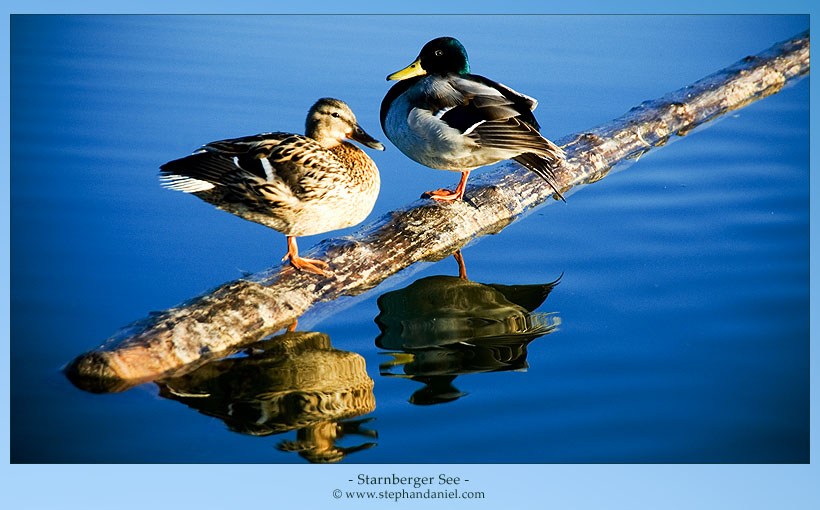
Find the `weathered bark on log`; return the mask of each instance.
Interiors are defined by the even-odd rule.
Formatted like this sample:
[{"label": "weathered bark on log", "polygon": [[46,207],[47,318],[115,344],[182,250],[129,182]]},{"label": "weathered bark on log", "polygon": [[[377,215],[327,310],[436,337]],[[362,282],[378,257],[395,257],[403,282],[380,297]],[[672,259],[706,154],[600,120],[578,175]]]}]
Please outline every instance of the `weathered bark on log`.
[{"label": "weathered bark on log", "polygon": [[[472,181],[465,202],[443,203],[422,199],[382,217],[350,237],[324,240],[308,252],[310,257],[325,259],[334,275],[328,278],[299,272],[288,266],[278,266],[246,278],[229,282],[207,294],[127,326],[99,348],[78,356],[66,368],[67,375],[75,384],[90,391],[119,391],[140,383],[186,372],[209,360],[230,354],[287,326],[316,303],[362,293],[415,262],[442,259],[477,236],[498,232],[525,211],[551,198],[551,187],[535,175],[510,161]],[[618,118],[584,133],[568,136],[557,142],[566,145],[567,161],[556,171],[556,179],[562,191],[600,179],[615,163],[637,156],[716,117],[779,91],[788,81],[810,72],[809,35],[806,31],[755,56],[747,57],[734,65],[657,100],[646,102]]]}]

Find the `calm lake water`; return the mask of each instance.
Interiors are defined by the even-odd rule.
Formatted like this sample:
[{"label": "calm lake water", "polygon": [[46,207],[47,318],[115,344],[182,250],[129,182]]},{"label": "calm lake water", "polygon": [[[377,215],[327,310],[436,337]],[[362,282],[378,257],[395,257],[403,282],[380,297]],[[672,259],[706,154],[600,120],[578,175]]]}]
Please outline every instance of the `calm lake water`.
[{"label": "calm lake water", "polygon": [[[443,34],[458,37],[469,51],[473,71],[500,81],[541,101],[536,113],[546,136],[556,139],[600,124],[807,29],[808,16],[527,16],[348,16],[13,16],[11,22],[11,462],[24,463],[306,462],[389,463],[801,463],[809,462],[809,78],[710,124],[571,194],[567,204],[552,203],[462,250],[470,282],[460,281],[454,258],[418,266],[378,287],[339,313],[306,317],[285,341],[262,344],[252,354],[219,361],[186,376],[113,394],[92,394],[74,387],[60,371],[65,363],[151,311],[170,307],[225,282],[278,264],[285,250],[285,236],[215,209],[193,197],[159,188],[157,167],[211,140],[274,130],[302,132],[306,110],[318,97],[333,96],[348,102],[366,130],[387,145],[385,153],[371,153],[381,170],[382,192],[369,221],[417,199],[424,190],[456,185],[457,174],[426,169],[407,159],[383,137],[378,120],[379,103],[390,86],[384,76],[409,64],[426,41]],[[319,413],[311,396],[316,387],[338,397],[334,407]],[[326,237],[351,234],[356,228],[299,240],[304,250]]]}]

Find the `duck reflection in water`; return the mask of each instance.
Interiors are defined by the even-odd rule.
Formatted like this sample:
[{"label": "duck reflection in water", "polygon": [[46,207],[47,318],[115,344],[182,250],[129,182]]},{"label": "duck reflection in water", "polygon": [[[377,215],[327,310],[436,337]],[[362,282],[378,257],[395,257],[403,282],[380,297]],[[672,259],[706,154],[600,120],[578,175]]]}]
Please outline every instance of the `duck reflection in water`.
[{"label": "duck reflection in water", "polygon": [[[375,319],[381,332],[375,341],[378,347],[388,350],[393,359],[380,365],[381,375],[410,378],[426,385],[411,396],[410,403],[424,405],[449,402],[464,396],[452,383],[457,376],[463,374],[527,369],[527,345],[535,339],[551,332],[560,324],[560,319],[552,313],[533,313],[545,300],[560,279],[544,284],[520,285],[483,284],[467,280],[461,252],[456,252],[455,257],[459,265],[459,277],[433,276],[420,279],[403,289],[386,293],[378,298],[379,315]],[[402,367],[403,374],[392,373],[397,367]]]},{"label": "duck reflection in water", "polygon": [[372,441],[349,447],[343,447],[335,444],[346,436],[355,435],[376,439],[378,432],[361,427],[372,419],[351,420],[375,410],[374,381],[367,375],[364,358],[357,354],[333,348],[327,335],[321,333],[289,331],[283,334],[250,346],[242,357],[234,357],[211,362],[190,373],[158,382],[160,396],[181,402],[203,414],[219,418],[233,431],[249,435],[264,436],[297,430],[296,440],[281,441],[276,447],[282,451],[294,451],[312,463],[336,463],[351,453],[376,446]]}]

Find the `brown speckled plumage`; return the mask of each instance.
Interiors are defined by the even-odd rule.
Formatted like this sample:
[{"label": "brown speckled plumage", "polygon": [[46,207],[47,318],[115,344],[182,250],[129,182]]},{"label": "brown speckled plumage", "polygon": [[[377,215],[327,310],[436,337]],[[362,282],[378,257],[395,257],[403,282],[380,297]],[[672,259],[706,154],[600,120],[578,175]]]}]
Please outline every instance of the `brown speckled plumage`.
[{"label": "brown speckled plumage", "polygon": [[[383,150],[382,144],[370,137],[358,126],[354,114],[344,102],[324,97],[311,108],[306,121],[306,135],[277,132],[224,140],[209,143],[190,156],[167,163],[161,167],[160,179],[165,187],[191,193],[221,209],[241,217],[267,226],[291,237],[318,234],[351,226],[362,222],[372,209],[379,192],[380,178],[376,165],[364,151],[341,139],[350,138],[373,148]],[[299,268],[299,258],[295,251],[295,240],[289,239],[293,245],[286,256]]]}]

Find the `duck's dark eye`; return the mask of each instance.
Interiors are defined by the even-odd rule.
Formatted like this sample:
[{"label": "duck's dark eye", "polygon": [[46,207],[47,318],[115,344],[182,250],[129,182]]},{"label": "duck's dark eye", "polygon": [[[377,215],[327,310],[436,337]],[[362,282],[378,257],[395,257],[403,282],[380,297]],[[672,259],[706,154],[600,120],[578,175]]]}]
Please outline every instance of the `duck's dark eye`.
[{"label": "duck's dark eye", "polygon": [[441,56],[443,55],[443,51],[441,50],[435,50],[434,55],[437,56]]},{"label": "duck's dark eye", "polygon": [[339,116],[340,115],[336,112],[332,112],[334,113],[331,113],[331,116],[335,118],[338,118]]}]

